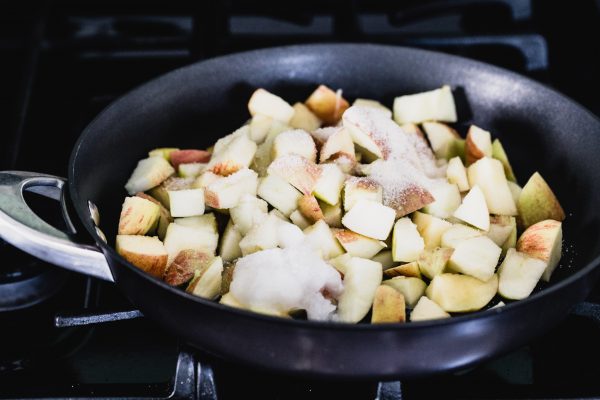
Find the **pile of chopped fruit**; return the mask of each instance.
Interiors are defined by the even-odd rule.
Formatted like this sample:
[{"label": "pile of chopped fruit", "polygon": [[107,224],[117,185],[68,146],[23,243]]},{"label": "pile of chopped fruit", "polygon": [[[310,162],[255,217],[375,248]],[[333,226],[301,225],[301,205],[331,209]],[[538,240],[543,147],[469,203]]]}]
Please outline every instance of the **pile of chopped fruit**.
[{"label": "pile of chopped fruit", "polygon": [[256,90],[248,102],[251,121],[205,150],[168,148],[154,149],[138,164],[125,187],[130,196],[123,203],[116,241],[118,254],[142,270],[192,294],[231,306],[271,315],[355,323],[369,318],[372,323],[415,321],[450,317],[450,313],[465,313],[504,303],[497,299],[517,300],[529,297],[541,278],[548,282],[561,257],[563,209],[540,173],[534,173],[523,187],[519,186],[501,142],[484,129],[471,124],[464,140],[449,124],[457,121],[454,99],[450,87],[395,98],[392,111],[377,101],[357,98],[351,107],[341,94],[321,85],[304,102],[292,105],[263,89]]}]

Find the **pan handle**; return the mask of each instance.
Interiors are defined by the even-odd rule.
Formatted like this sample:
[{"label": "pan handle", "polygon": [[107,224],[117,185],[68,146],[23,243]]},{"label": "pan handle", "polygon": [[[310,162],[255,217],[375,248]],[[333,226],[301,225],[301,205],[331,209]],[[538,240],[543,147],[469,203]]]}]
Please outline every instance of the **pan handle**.
[{"label": "pan handle", "polygon": [[66,182],[65,178],[36,173],[17,171],[0,171],[0,238],[20,249],[42,260],[70,270],[112,282],[114,281],[111,271],[104,255],[97,247],[74,242],[69,235],[51,226],[35,214],[26,203],[22,193],[27,190],[58,200],[56,195],[57,189],[62,190]]}]

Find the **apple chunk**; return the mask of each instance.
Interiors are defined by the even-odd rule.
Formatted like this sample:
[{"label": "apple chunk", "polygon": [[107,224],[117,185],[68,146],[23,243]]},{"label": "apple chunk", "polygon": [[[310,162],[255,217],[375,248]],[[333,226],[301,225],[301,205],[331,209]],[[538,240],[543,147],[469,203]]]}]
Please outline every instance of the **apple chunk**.
[{"label": "apple chunk", "polygon": [[504,169],[500,161],[487,157],[483,157],[468,167],[468,177],[470,186],[479,186],[485,197],[489,212],[492,214],[513,216],[517,216],[517,208],[513,198],[504,173]]},{"label": "apple chunk", "polygon": [[238,171],[249,167],[257,151],[257,146],[255,142],[248,137],[248,130],[243,127],[224,138],[222,138],[216,143],[214,152],[208,164],[207,169],[218,175],[227,176],[232,174]]},{"label": "apple chunk", "polygon": [[485,231],[489,230],[490,224],[490,218],[485,198],[480,188],[475,184],[463,199],[462,203],[454,213],[453,216],[476,227]]},{"label": "apple chunk", "polygon": [[449,159],[454,156],[455,150],[454,150],[456,141],[461,139],[460,138],[459,134],[452,128],[445,124],[437,122],[424,122],[422,126],[428,139],[434,153],[437,158],[444,159]]},{"label": "apple chunk", "polygon": [[373,307],[371,319],[371,323],[395,323],[406,321],[404,296],[400,292],[389,286],[381,285],[376,289],[373,303]]},{"label": "apple chunk", "polygon": [[220,294],[222,281],[223,263],[221,257],[214,257],[207,267],[201,270],[196,270],[193,278],[185,291],[197,296],[213,300]]},{"label": "apple chunk", "polygon": [[443,234],[441,240],[441,246],[451,248],[456,248],[458,244],[465,240],[476,237],[483,236],[484,232],[461,224],[454,224],[451,228],[447,229]]},{"label": "apple chunk", "polygon": [[346,252],[352,256],[370,259],[373,257],[383,249],[387,247],[385,243],[381,241],[364,236],[352,231],[344,229],[334,229],[333,231],[335,236]]},{"label": "apple chunk", "polygon": [[257,191],[258,195],[285,215],[288,216],[296,210],[299,201],[302,196],[295,188],[286,181],[278,176],[274,175],[269,175],[266,177],[261,179]]},{"label": "apple chunk", "polygon": [[492,145],[490,132],[484,130],[472,124],[467,133],[465,148],[467,165],[469,165],[484,157],[492,157]]},{"label": "apple chunk", "polygon": [[191,280],[196,270],[201,270],[207,266],[214,256],[201,251],[191,249],[187,249],[179,252],[172,262],[169,265],[165,271],[163,278],[165,282],[173,286],[178,286]]},{"label": "apple chunk", "polygon": [[313,192],[316,197],[330,205],[337,205],[340,201],[342,188],[346,179],[346,175],[342,171],[336,164],[324,164],[321,166],[322,172],[317,181],[313,189]]},{"label": "apple chunk", "polygon": [[394,223],[395,217],[395,211],[391,208],[384,206],[378,202],[365,200],[360,200],[342,217],[342,224],[350,230],[375,239],[384,240],[388,237]]},{"label": "apple chunk", "polygon": [[502,144],[499,139],[495,139],[492,144],[492,157],[500,161],[504,167],[506,178],[507,176],[508,181],[516,183],[517,181],[507,155]]},{"label": "apple chunk", "polygon": [[418,300],[425,292],[427,286],[425,282],[418,278],[402,276],[398,276],[388,280],[383,281],[383,284],[390,286],[402,293],[405,299],[406,303],[409,308],[413,308],[416,304]]},{"label": "apple chunk", "polygon": [[370,258],[374,261],[381,263],[384,270],[393,267],[395,263],[394,263],[391,250],[383,250],[376,255]]},{"label": "apple chunk", "polygon": [[396,261],[407,262],[416,261],[420,253],[424,250],[425,246],[423,238],[419,234],[417,227],[407,216],[398,220],[394,225],[392,243],[392,250],[393,260]]},{"label": "apple chunk", "polygon": [[345,252],[337,240],[332,230],[323,220],[319,220],[314,224],[303,230],[307,241],[311,243],[315,249],[319,250],[323,259],[327,260],[339,256]]},{"label": "apple chunk", "polygon": [[341,119],[342,115],[349,106],[349,104],[342,96],[341,89],[336,92],[324,85],[320,85],[308,98],[305,102],[306,106],[321,120],[326,124],[330,125],[334,125]]},{"label": "apple chunk", "polygon": [[147,233],[153,228],[157,226],[157,223],[160,216],[160,209],[159,205],[147,199],[145,199],[137,196],[125,198],[122,208],[119,221],[118,230],[118,235],[143,235]]},{"label": "apple chunk", "polygon": [[381,264],[373,261],[356,257],[351,257],[347,262],[344,267],[343,291],[338,300],[337,319],[343,322],[356,323],[363,319],[367,314],[371,308],[377,289],[382,281],[382,269]]},{"label": "apple chunk", "polygon": [[382,203],[383,199],[383,189],[381,185],[368,177],[349,177],[344,184],[344,192],[343,201],[344,209],[348,211],[360,200],[368,200]]},{"label": "apple chunk", "polygon": [[425,296],[422,296],[412,311],[410,315],[410,321],[420,321],[436,319],[448,318],[451,316],[446,312],[437,304]]},{"label": "apple chunk", "polygon": [[242,252],[240,248],[239,244],[243,237],[231,220],[230,220],[227,225],[222,235],[220,244],[219,253],[223,260],[223,261],[228,262],[232,261],[242,256]]},{"label": "apple chunk", "polygon": [[400,96],[395,98],[393,106],[394,119],[398,124],[411,123],[420,123],[426,121],[433,121],[456,122],[457,118],[453,96],[449,86],[444,86],[441,88],[416,94]]},{"label": "apple chunk", "polygon": [[347,129],[340,127],[335,128],[325,128],[328,129],[333,129],[332,133],[327,137],[320,150],[320,162],[322,163],[330,159],[336,158],[342,155],[348,157],[351,161],[355,161],[355,148],[350,135]]},{"label": "apple chunk", "polygon": [[257,195],[258,177],[255,171],[245,168],[226,177],[223,177],[208,185],[205,189],[205,198],[206,204],[213,208],[222,209],[228,209],[236,206],[244,194]]},{"label": "apple chunk", "polygon": [[[515,217],[509,216],[490,216],[490,227],[486,235],[499,246],[503,246],[509,239],[512,233],[516,228],[516,221]],[[516,241],[515,243],[512,247],[516,246]]]},{"label": "apple chunk", "polygon": [[139,161],[131,176],[124,187],[130,195],[148,190],[160,184],[176,172],[175,170],[171,165],[163,156],[154,156]]},{"label": "apple chunk", "polygon": [[470,275],[483,281],[490,279],[494,273],[501,254],[501,248],[498,246],[486,236],[471,238],[463,241],[458,244],[449,260],[450,267],[455,271]]},{"label": "apple chunk", "polygon": [[467,172],[462,161],[460,157],[457,156],[450,159],[446,171],[446,176],[449,183],[456,184],[461,192],[468,191],[470,187],[467,176]]},{"label": "apple chunk", "polygon": [[180,150],[179,148],[157,148],[148,152],[148,157],[153,157],[157,156],[162,157],[169,162],[170,158],[170,154],[175,151]]},{"label": "apple chunk", "polygon": [[303,195],[298,202],[298,210],[311,224],[319,220],[324,219],[323,213],[319,204],[315,197],[311,195]]},{"label": "apple chunk", "polygon": [[280,157],[290,154],[297,154],[313,162],[316,162],[317,156],[317,150],[313,139],[308,133],[300,129],[296,129],[283,132],[276,136],[273,142],[271,158],[274,160]]},{"label": "apple chunk", "polygon": [[174,221],[168,209],[164,207],[162,203],[158,200],[151,196],[141,192],[136,194],[136,196],[150,201],[158,205],[159,209],[159,217],[156,228],[156,232],[160,240],[164,240],[166,233],[167,226]]},{"label": "apple chunk", "polygon": [[399,276],[413,277],[421,279],[422,277],[419,267],[417,262],[411,262],[405,264],[399,265],[395,267],[387,268],[387,270],[384,266],[384,278],[393,278]]},{"label": "apple chunk", "polygon": [[516,300],[520,300],[529,296],[539,281],[547,266],[546,262],[519,252],[514,249],[509,249],[503,262],[499,268],[499,286],[498,291],[501,296],[508,299]]},{"label": "apple chunk", "polygon": [[542,278],[546,281],[549,281],[552,274],[560,261],[562,249],[562,226],[561,222],[553,220],[545,220],[532,225],[523,232],[517,243],[517,250],[537,259],[544,261],[547,265]]},{"label": "apple chunk", "polygon": [[162,278],[165,269],[167,265],[168,255],[164,245],[157,237],[153,237],[134,235],[117,235],[116,240],[116,250],[118,254],[137,267],[150,274],[158,278]]},{"label": "apple chunk", "polygon": [[419,233],[424,241],[426,249],[434,249],[440,246],[442,236],[446,231],[452,227],[451,223],[442,219],[423,213],[417,211],[413,213],[413,221],[416,225]]},{"label": "apple chunk", "polygon": [[300,229],[304,229],[311,225],[312,224],[311,220],[310,220],[303,215],[299,210],[296,210],[291,213],[289,217],[292,223],[299,227]]},{"label": "apple chunk", "polygon": [[214,254],[218,244],[218,234],[208,229],[182,225],[177,223],[171,223],[168,227],[164,242],[164,246],[168,252],[169,258],[169,265],[181,251],[189,249],[201,251],[210,254]]},{"label": "apple chunk", "polygon": [[420,272],[425,276],[430,279],[444,272],[445,269],[454,251],[452,248],[438,248],[431,250],[426,250],[421,253],[417,261]]},{"label": "apple chunk", "polygon": [[294,114],[289,123],[291,127],[304,130],[308,132],[311,132],[321,127],[322,121],[303,103],[298,102],[293,105]]},{"label": "apple chunk", "polygon": [[295,111],[293,107],[280,97],[273,94],[264,89],[258,88],[252,95],[249,101],[248,106],[249,111],[252,116],[259,114],[267,116],[284,123],[288,123],[294,115]]},{"label": "apple chunk", "polygon": [[169,159],[174,168],[177,169],[181,164],[196,163],[207,163],[211,157],[211,153],[203,150],[189,149],[184,150],[176,150],[169,153]]},{"label": "apple chunk", "polygon": [[496,293],[498,289],[498,276],[494,275],[487,281],[483,281],[467,275],[445,273],[440,275],[435,276],[426,290],[427,297],[439,305],[445,312],[462,312],[475,311],[479,310],[489,303]]},{"label": "apple chunk", "polygon": [[237,230],[244,236],[254,225],[259,223],[266,217],[268,210],[268,204],[263,200],[259,199],[255,196],[248,194],[244,194],[240,199],[239,203],[234,207],[230,209],[230,214],[232,222],[235,224]]},{"label": "apple chunk", "polygon": [[352,106],[370,107],[375,108],[385,113],[388,118],[392,118],[392,111],[381,103],[381,102],[374,100],[370,99],[358,98],[353,102]]},{"label": "apple chunk", "polygon": [[201,215],[205,212],[205,197],[204,190],[199,188],[194,189],[172,190],[168,190],[170,208],[170,212],[173,217],[185,217]]},{"label": "apple chunk", "polygon": [[523,188],[518,200],[517,205],[521,224],[526,228],[538,222],[549,219],[560,221],[565,220],[565,214],[558,200],[549,186],[539,173],[535,172],[530,178]]},{"label": "apple chunk", "polygon": [[425,206],[422,211],[440,218],[449,218],[456,210],[460,206],[461,200],[460,192],[457,185],[445,182],[445,180],[439,180],[433,185],[429,189],[430,194],[433,196],[434,200]]},{"label": "apple chunk", "polygon": [[322,171],[322,167],[303,157],[296,154],[289,154],[273,161],[269,166],[267,172],[271,175],[276,175],[285,180],[304,194],[311,194],[317,183]]}]

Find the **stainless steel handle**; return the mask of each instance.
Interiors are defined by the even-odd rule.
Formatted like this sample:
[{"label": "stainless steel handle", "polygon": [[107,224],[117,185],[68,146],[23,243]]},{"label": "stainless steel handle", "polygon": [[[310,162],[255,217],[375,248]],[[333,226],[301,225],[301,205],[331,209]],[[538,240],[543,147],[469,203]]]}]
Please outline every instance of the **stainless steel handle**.
[{"label": "stainless steel handle", "polygon": [[113,277],[105,257],[97,247],[76,243],[65,233],[48,224],[34,213],[25,202],[23,195],[23,190],[29,190],[56,199],[49,188],[57,188],[62,190],[66,182],[64,178],[42,174],[18,171],[0,171],[0,237],[14,246],[38,258],[61,267],[105,280],[113,282]]}]

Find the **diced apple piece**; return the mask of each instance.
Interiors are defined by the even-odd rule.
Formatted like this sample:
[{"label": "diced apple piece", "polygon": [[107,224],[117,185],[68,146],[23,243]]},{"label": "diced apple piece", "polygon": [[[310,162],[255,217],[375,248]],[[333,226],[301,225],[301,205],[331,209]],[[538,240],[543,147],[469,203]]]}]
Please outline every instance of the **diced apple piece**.
[{"label": "diced apple piece", "polygon": [[348,158],[350,163],[356,161],[354,144],[351,136],[347,129],[340,127],[325,129],[333,129],[331,134],[327,137],[322,146],[320,152],[320,162],[322,163],[330,159],[335,159],[341,156],[344,156]]},{"label": "diced apple piece", "polygon": [[331,125],[335,125],[341,118],[343,114],[349,106],[348,102],[344,98],[343,99],[341,89],[336,92],[324,85],[320,85],[308,98],[305,102],[306,106],[321,120],[326,124]]},{"label": "diced apple piece", "polygon": [[469,165],[484,157],[492,157],[492,145],[490,132],[484,130],[474,125],[471,125],[467,134],[465,148],[467,165]]},{"label": "diced apple piece", "polygon": [[433,121],[456,122],[457,118],[453,96],[450,87],[445,85],[438,89],[420,93],[409,95],[400,96],[395,98],[393,106],[394,119],[398,124],[411,123],[420,123],[426,121]]},{"label": "diced apple piece", "polygon": [[495,139],[492,144],[492,157],[500,161],[504,167],[505,173],[507,180],[516,183],[517,181],[507,155],[499,139]]},{"label": "diced apple piece", "polygon": [[498,276],[494,275],[487,281],[482,281],[467,275],[445,273],[440,275],[435,276],[426,290],[426,296],[436,303],[447,312],[462,312],[475,311],[479,310],[489,303],[496,293],[498,289]]},{"label": "diced apple piece", "polygon": [[278,247],[279,242],[278,235],[278,229],[281,222],[278,218],[272,215],[268,215],[260,224],[254,226],[239,243],[239,246],[244,256],[266,249],[270,249]]},{"label": "diced apple piece", "polygon": [[449,182],[457,185],[460,192],[468,191],[470,187],[467,176],[467,171],[463,164],[461,158],[457,156],[449,160],[446,172],[446,176]]},{"label": "diced apple piece", "polygon": [[374,300],[376,291],[382,281],[382,269],[381,264],[373,261],[352,256],[345,266],[344,270],[343,291],[338,300],[337,319],[343,322],[354,323],[358,322],[364,318],[370,310]]},{"label": "diced apple piece", "polygon": [[184,164],[180,164],[178,168],[178,175],[183,178],[196,178],[203,174],[206,170],[208,165],[207,163],[188,163]]},{"label": "diced apple piece", "polygon": [[164,242],[164,244],[169,256],[169,265],[181,251],[189,249],[201,251],[210,254],[214,254],[218,244],[218,234],[215,233],[205,228],[196,228],[175,223],[171,223],[168,227]]},{"label": "diced apple piece", "polygon": [[257,195],[258,177],[255,171],[246,168],[238,171],[231,175],[222,178],[208,185],[205,189],[205,200],[207,205],[214,208],[223,209],[229,209],[236,206],[244,194]]},{"label": "diced apple piece", "polygon": [[149,195],[159,201],[167,210],[170,209],[170,205],[168,193],[166,186],[167,182],[173,179],[178,179],[176,178],[168,178],[165,182],[153,188],[148,191],[148,195]]},{"label": "diced apple piece", "polygon": [[262,114],[258,114],[253,116],[249,124],[249,133],[248,137],[256,143],[259,144],[263,142],[267,136],[274,120],[270,117]]},{"label": "diced apple piece", "polygon": [[441,239],[441,243],[442,247],[452,248],[456,248],[458,244],[465,240],[476,237],[483,236],[485,232],[460,224],[454,224],[453,226],[444,232]]},{"label": "diced apple piece", "polygon": [[180,149],[178,148],[157,148],[152,150],[148,153],[148,157],[153,157],[158,156],[162,157],[169,162],[170,158],[170,154],[174,151],[176,151]]},{"label": "diced apple piece", "polygon": [[294,114],[288,124],[294,128],[302,129],[308,132],[312,132],[320,127],[322,123],[320,119],[303,103],[298,102],[293,105]]},{"label": "diced apple piece", "polygon": [[529,296],[537,284],[546,269],[547,265],[544,261],[519,252],[514,249],[509,249],[505,258],[500,266],[498,271],[499,277],[499,282],[498,293],[505,298],[515,300],[520,300]]},{"label": "diced apple piece", "polygon": [[360,200],[374,201],[380,203],[383,201],[383,189],[381,185],[368,177],[349,177],[344,184],[344,194],[343,199],[344,209],[347,211],[351,210],[354,205]]},{"label": "diced apple piece", "polygon": [[335,236],[347,253],[353,256],[370,259],[382,250],[387,247],[385,243],[378,240],[367,237],[346,229],[334,229],[333,231]]},{"label": "diced apple piece", "polygon": [[231,283],[233,279],[233,274],[235,270],[236,265],[234,264],[228,263],[224,261],[223,270],[221,277],[221,289],[220,291],[222,295],[229,293]]},{"label": "diced apple piece", "polygon": [[463,199],[459,208],[454,212],[453,216],[476,227],[485,231],[488,231],[490,227],[490,218],[485,198],[479,186],[475,185],[471,189]]},{"label": "diced apple piece", "polygon": [[357,98],[353,103],[352,106],[369,107],[375,108],[379,110],[384,112],[386,114],[387,118],[391,118],[392,116],[392,111],[378,101],[370,99]]},{"label": "diced apple piece", "polygon": [[516,227],[516,221],[515,217],[509,216],[490,216],[490,228],[486,234],[493,242],[499,246],[503,246],[503,245],[509,238],[513,231]]},{"label": "diced apple piece", "polygon": [[344,251],[331,229],[323,220],[319,220],[314,224],[303,230],[306,238],[313,246],[316,249],[321,251],[321,257],[326,260],[340,256]]},{"label": "diced apple piece", "polygon": [[330,205],[337,205],[340,201],[342,188],[346,179],[346,176],[337,165],[333,164],[321,164],[322,171],[313,189],[313,192],[316,197]]},{"label": "diced apple piece", "polygon": [[512,195],[514,201],[518,206],[518,200],[521,194],[522,190],[521,186],[520,186],[516,183],[511,181],[507,181],[508,185]]},{"label": "diced apple piece", "polygon": [[170,176],[174,174],[175,170],[167,160],[161,156],[154,156],[139,161],[131,176],[125,186],[126,191],[131,195],[148,190],[160,184]]},{"label": "diced apple piece", "polygon": [[173,217],[185,217],[201,215],[205,212],[205,194],[203,189],[195,188],[197,189],[168,190],[170,208],[170,212]]},{"label": "diced apple piece", "polygon": [[219,303],[225,305],[236,308],[244,309],[247,308],[229,292],[229,293],[224,294],[219,301]]},{"label": "diced apple piece", "polygon": [[206,234],[211,235],[217,236],[218,234],[217,223],[216,218],[213,213],[204,214],[204,215],[181,218],[176,218],[174,221],[176,224],[192,228],[206,232]]},{"label": "diced apple piece", "polygon": [[426,250],[421,253],[417,261],[420,272],[428,278],[430,279],[444,272],[449,261],[454,251],[452,248],[438,248],[431,250]]},{"label": "diced apple piece", "polygon": [[287,216],[296,210],[298,202],[302,196],[293,186],[283,179],[275,175],[269,175],[261,179],[258,189],[258,195],[274,207]]},{"label": "diced apple piece", "polygon": [[518,200],[517,205],[519,213],[520,221],[523,227],[526,228],[538,222],[549,219],[560,221],[565,220],[565,214],[558,200],[549,186],[539,173],[535,172],[530,178],[524,187]]},{"label": "diced apple piece", "polygon": [[498,246],[486,236],[481,236],[462,241],[458,244],[449,260],[450,267],[455,271],[469,275],[481,280],[486,281],[493,276],[501,254],[501,248]]},{"label": "diced apple piece", "polygon": [[188,293],[211,300],[213,300],[220,294],[222,281],[223,263],[221,257],[214,257],[205,270],[196,270],[193,278],[186,290]]},{"label": "diced apple piece", "polygon": [[240,199],[239,203],[234,207],[230,209],[230,216],[237,229],[242,235],[246,235],[249,230],[256,224],[261,222],[266,217],[268,210],[268,204],[263,200],[259,199],[255,196],[248,194],[244,194]]},{"label": "diced apple piece", "polygon": [[136,196],[150,201],[158,205],[159,209],[159,217],[158,222],[156,228],[156,232],[160,240],[164,240],[166,234],[166,230],[168,226],[173,220],[171,215],[167,208],[164,207],[160,201],[151,196],[141,192],[136,194]]},{"label": "diced apple piece", "polygon": [[162,278],[165,269],[167,265],[167,261],[168,255],[162,242],[156,237],[152,237],[136,235],[117,235],[116,240],[116,250],[118,254],[137,267],[157,278]]},{"label": "diced apple piece", "polygon": [[179,286],[191,280],[194,275],[195,271],[199,271],[207,267],[215,256],[198,250],[187,249],[179,252],[177,255],[169,265],[165,271],[163,278],[166,283],[173,286]]},{"label": "diced apple piece", "polygon": [[381,285],[376,289],[373,303],[373,307],[371,319],[371,323],[393,323],[404,322],[406,318],[405,311],[405,305],[404,296],[399,291],[389,286]]},{"label": "diced apple piece", "polygon": [[418,263],[413,261],[413,262],[408,263],[400,265],[390,268],[384,270],[384,278],[393,278],[399,276],[413,277],[421,279],[422,277],[419,267]]},{"label": "diced apple piece", "polygon": [[396,261],[407,262],[416,261],[420,253],[425,249],[425,244],[423,239],[418,232],[417,227],[408,217],[405,217],[400,219],[395,223],[393,232],[392,247],[393,260]]},{"label": "diced apple piece", "polygon": [[323,213],[317,200],[313,195],[303,195],[298,202],[298,209],[307,220],[312,224],[317,221],[324,219]]},{"label": "diced apple piece", "polygon": [[388,237],[394,223],[396,213],[392,208],[384,206],[378,202],[367,200],[360,200],[342,217],[342,224],[347,228],[353,231],[375,239],[384,240]]},{"label": "diced apple piece", "polygon": [[455,142],[460,138],[459,134],[452,128],[445,124],[438,122],[424,122],[422,125],[434,153],[437,158],[444,159],[449,159],[454,151]]},{"label": "diced apple piece", "polygon": [[219,140],[224,140],[218,148],[215,144],[215,152],[209,162],[207,168],[211,171],[218,175],[227,176],[250,166],[257,150],[257,146],[255,142],[250,139],[246,134],[237,134],[233,133],[229,138],[223,138]]},{"label": "diced apple piece", "polygon": [[366,107],[357,107],[353,106],[344,113],[343,120],[343,126],[347,130],[356,146],[355,149],[363,154],[363,162],[370,162],[377,158],[386,159],[390,152],[390,145],[388,142],[387,135],[381,133],[382,130],[395,129],[401,134],[405,133],[387,117],[385,113],[377,109]]},{"label": "diced apple piece", "polygon": [[342,279],[346,269],[346,265],[349,263],[352,258],[347,252],[336,257],[329,259],[327,262],[335,268],[342,276]]},{"label": "diced apple piece", "polygon": [[193,188],[200,188],[204,189],[205,188],[209,185],[222,179],[223,177],[214,173],[210,171],[205,171],[199,176],[194,180],[191,186]]},{"label": "diced apple piece", "polygon": [[269,166],[267,171],[269,175],[276,175],[285,180],[304,194],[311,194],[322,172],[321,166],[315,164],[309,160],[301,156],[294,154],[289,154],[273,161]]},{"label": "diced apple piece", "polygon": [[174,168],[177,169],[181,164],[198,163],[207,163],[211,158],[211,153],[203,150],[189,149],[184,150],[177,150],[170,152],[169,159]]},{"label": "diced apple piece", "polygon": [[442,236],[446,231],[452,227],[451,223],[442,219],[423,213],[416,211],[413,215],[413,222],[416,224],[418,232],[424,241],[426,249],[434,249],[440,246]]},{"label": "diced apple piece", "polygon": [[510,234],[507,239],[502,245],[501,248],[502,246],[503,255],[505,255],[509,248],[516,248],[517,244],[517,225],[516,220],[513,220],[511,233]]},{"label": "diced apple piece", "polygon": [[405,301],[408,308],[413,308],[416,304],[418,300],[425,292],[427,286],[425,282],[418,278],[402,276],[399,276],[394,278],[383,281],[382,284],[390,286],[397,290],[404,295]]},{"label": "diced apple piece", "polygon": [[437,304],[425,296],[422,296],[417,303],[412,311],[410,315],[410,320],[414,322],[417,321],[431,320],[436,319],[448,318],[451,316],[446,312]]},{"label": "diced apple piece", "polygon": [[125,198],[121,211],[118,228],[118,235],[143,235],[147,233],[153,228],[157,226],[157,223],[160,216],[160,206],[151,201],[137,196]]},{"label": "diced apple piece", "polygon": [[381,263],[384,270],[393,267],[395,263],[394,263],[391,250],[383,250],[376,255],[370,258],[374,261]]},{"label": "diced apple piece", "polygon": [[429,188],[429,191],[435,200],[424,207],[422,211],[440,218],[447,218],[451,216],[461,204],[461,199],[460,192],[457,185],[445,182],[446,181],[439,180]]},{"label": "diced apple piece", "polygon": [[532,225],[522,233],[517,243],[517,250],[530,256],[544,261],[547,265],[546,269],[543,274],[543,280],[548,282],[553,272],[557,266],[560,260],[562,251],[562,226],[561,222],[553,220],[545,220]]},{"label": "diced apple piece", "polygon": [[311,221],[308,220],[299,210],[295,210],[295,211],[291,213],[289,218],[292,222],[293,223],[301,229],[305,230],[304,229],[311,225]]},{"label": "diced apple piece", "polygon": [[242,252],[239,244],[243,237],[231,220],[230,220],[227,225],[225,229],[221,238],[220,248],[219,253],[223,260],[223,261],[228,262],[232,261],[242,256]]},{"label": "diced apple piece", "polygon": [[280,157],[290,154],[294,154],[299,155],[315,163],[317,159],[317,150],[314,142],[311,136],[306,131],[299,129],[282,132],[276,136],[273,142],[271,158],[274,160]]},{"label": "diced apple piece", "polygon": [[500,161],[487,157],[483,157],[468,167],[468,176],[471,187],[477,185],[480,187],[485,197],[490,214],[517,216],[517,208],[514,201],[505,176],[503,167]]},{"label": "diced apple piece", "polygon": [[284,123],[288,123],[294,115],[295,111],[293,107],[280,97],[273,94],[264,89],[258,88],[252,95],[248,104],[248,109],[251,115],[254,116],[258,114],[262,114]]}]

